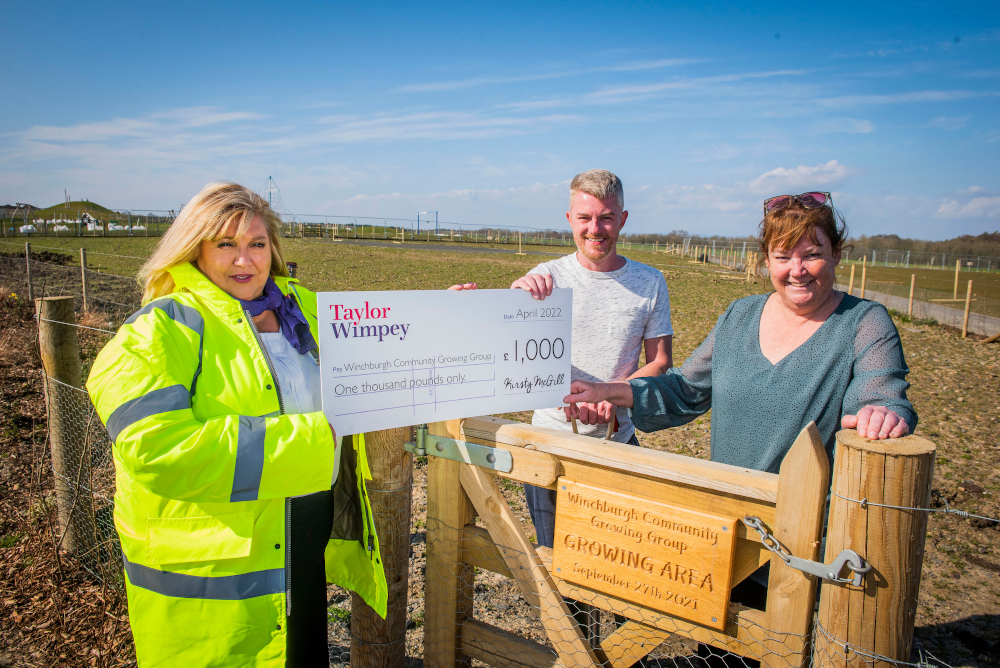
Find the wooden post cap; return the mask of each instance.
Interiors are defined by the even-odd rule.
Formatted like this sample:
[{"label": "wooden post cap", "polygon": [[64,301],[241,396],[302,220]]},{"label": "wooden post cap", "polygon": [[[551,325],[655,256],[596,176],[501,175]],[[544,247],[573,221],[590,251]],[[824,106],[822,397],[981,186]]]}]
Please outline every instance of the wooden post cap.
[{"label": "wooden post cap", "polygon": [[836,437],[837,442],[851,448],[878,454],[902,456],[915,456],[928,454],[936,451],[936,444],[929,440],[918,435],[906,435],[902,437],[877,440],[872,440],[859,435],[856,429],[845,429],[837,432]]}]

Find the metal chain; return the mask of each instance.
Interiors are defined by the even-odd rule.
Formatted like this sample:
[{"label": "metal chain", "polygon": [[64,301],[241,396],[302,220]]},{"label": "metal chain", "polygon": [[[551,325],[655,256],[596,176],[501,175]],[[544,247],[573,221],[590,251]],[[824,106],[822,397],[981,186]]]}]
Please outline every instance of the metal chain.
[{"label": "metal chain", "polygon": [[[851,583],[855,586],[861,586],[864,574],[872,571],[872,565],[854,550],[844,549],[828,564],[794,556],[769,532],[760,518],[752,516],[747,516],[742,520],[746,526],[756,530],[760,535],[762,544],[770,551],[778,555],[787,566],[828,581],[839,583]],[[838,575],[846,567],[854,574],[847,578],[842,578]]]},{"label": "metal chain", "polygon": [[860,503],[862,510],[869,506],[881,507],[893,509],[941,513],[955,515],[964,518],[973,518],[1000,523],[1000,519],[993,518],[972,514],[967,511],[950,508],[947,499],[937,494],[946,507],[943,509],[908,507],[897,506],[870,502],[865,497],[860,500],[854,499],[832,492],[830,494],[849,502]]},{"label": "metal chain", "polygon": [[791,554],[767,529],[760,518],[753,516],[746,516],[742,520],[746,526],[755,530],[760,534],[761,543],[770,551],[776,554],[786,563],[791,559]]}]

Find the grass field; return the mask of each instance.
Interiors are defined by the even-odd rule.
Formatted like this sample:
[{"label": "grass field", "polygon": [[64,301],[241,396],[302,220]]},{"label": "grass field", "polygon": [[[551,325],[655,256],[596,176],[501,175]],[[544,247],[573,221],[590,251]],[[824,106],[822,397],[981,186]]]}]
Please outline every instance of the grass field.
[{"label": "grass field", "polygon": [[[871,266],[867,267],[867,280],[900,286],[908,292],[912,275],[916,274],[916,287],[941,293],[951,297],[954,289],[955,272],[953,267],[944,270],[938,269]],[[964,298],[967,281],[972,280],[976,294],[989,299],[1000,300],[1000,273],[989,272],[960,271],[958,285],[959,297]],[[842,264],[838,266],[837,275],[839,280],[846,283],[850,279],[851,267],[855,266],[855,288],[860,286],[862,267],[858,265],[848,265]]]},{"label": "grass field", "polygon": [[[916,275],[914,299],[918,301],[935,301],[949,307],[963,309],[969,280],[973,281],[973,302],[969,305],[972,312],[992,316],[1000,316],[1000,272],[986,272],[959,271],[957,297],[960,301],[938,301],[956,299],[954,266],[949,270],[875,266],[867,267],[866,289],[905,298],[909,296],[911,276]],[[860,290],[862,270],[861,265],[848,265],[840,264],[837,271],[838,283],[849,285],[852,266],[855,272],[854,288]]]}]

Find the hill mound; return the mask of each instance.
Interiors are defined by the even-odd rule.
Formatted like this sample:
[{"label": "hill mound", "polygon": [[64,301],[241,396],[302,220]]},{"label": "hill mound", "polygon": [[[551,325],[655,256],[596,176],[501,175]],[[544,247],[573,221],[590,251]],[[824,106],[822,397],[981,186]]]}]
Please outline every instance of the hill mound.
[{"label": "hill mound", "polygon": [[55,218],[61,218],[78,219],[84,213],[88,213],[96,218],[103,219],[116,216],[115,212],[91,201],[80,200],[82,201],[70,201],[68,204],[64,202],[42,209],[32,212],[32,218],[42,218],[47,220]]}]

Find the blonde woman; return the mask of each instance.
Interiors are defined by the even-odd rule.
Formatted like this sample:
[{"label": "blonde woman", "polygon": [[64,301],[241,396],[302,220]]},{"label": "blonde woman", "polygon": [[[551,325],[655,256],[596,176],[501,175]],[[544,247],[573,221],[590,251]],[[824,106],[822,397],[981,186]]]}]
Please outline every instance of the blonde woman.
[{"label": "blonde woman", "polygon": [[327,666],[326,583],[330,581],[353,590],[385,616],[386,585],[363,482],[367,472],[363,442],[338,444],[320,406],[315,295],[288,277],[281,250],[278,218],[261,197],[235,183],[210,183],[186,205],[138,276],[144,285],[143,307],[130,317],[98,357],[86,386],[114,444],[117,479],[115,519],[123,550],[130,619],[140,666]]}]

